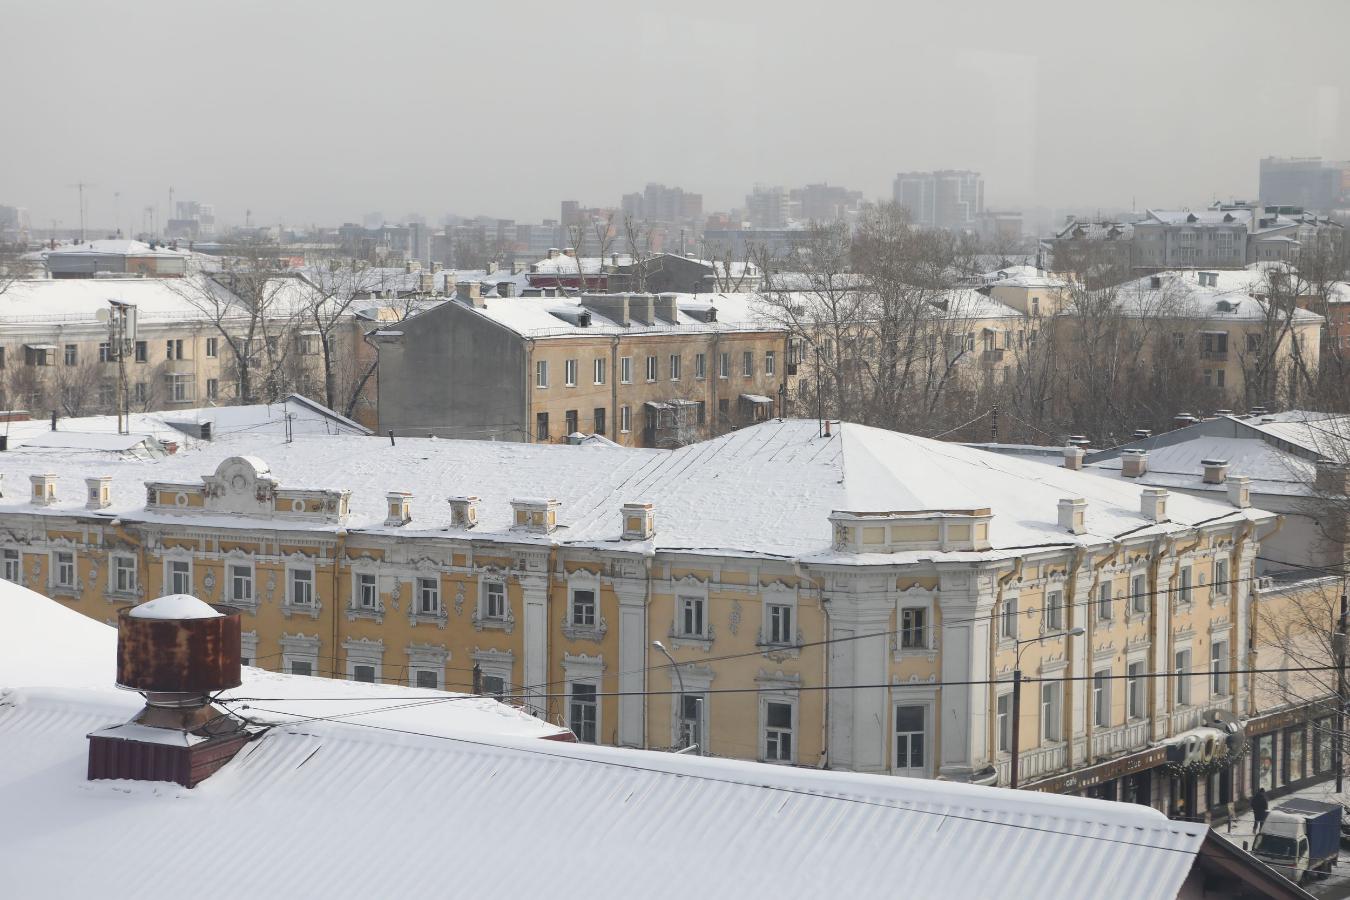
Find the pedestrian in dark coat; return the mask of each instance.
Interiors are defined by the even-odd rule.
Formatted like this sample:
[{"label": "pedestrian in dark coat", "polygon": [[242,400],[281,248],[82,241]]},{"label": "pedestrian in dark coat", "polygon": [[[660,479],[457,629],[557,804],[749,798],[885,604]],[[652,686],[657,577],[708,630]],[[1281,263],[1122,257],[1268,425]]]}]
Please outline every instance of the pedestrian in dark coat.
[{"label": "pedestrian in dark coat", "polygon": [[1255,828],[1257,832],[1261,831],[1268,814],[1269,808],[1269,803],[1263,787],[1258,787],[1251,799],[1250,805],[1255,819]]}]

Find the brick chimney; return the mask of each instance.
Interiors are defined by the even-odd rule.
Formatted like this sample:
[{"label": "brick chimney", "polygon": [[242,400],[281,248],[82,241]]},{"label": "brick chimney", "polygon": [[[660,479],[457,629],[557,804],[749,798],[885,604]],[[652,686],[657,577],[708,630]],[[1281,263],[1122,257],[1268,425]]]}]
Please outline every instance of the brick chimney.
[{"label": "brick chimney", "polygon": [[224,765],[262,729],[246,726],[209,701],[212,694],[240,685],[240,613],[229,606],[213,606],[189,595],[170,595],[118,612],[117,687],[143,693],[147,705],[129,722],[90,732],[87,778],[169,781],[192,788]]},{"label": "brick chimney", "polygon": [[1250,478],[1246,476],[1234,476],[1227,479],[1226,486],[1230,504],[1238,508],[1250,508]]},{"label": "brick chimney", "polygon": [[654,537],[655,529],[654,506],[650,503],[624,503],[622,507],[623,530],[622,539],[628,541],[648,540]]},{"label": "brick chimney", "polygon": [[477,309],[485,306],[481,290],[481,283],[465,281],[455,283],[456,299],[468,303]]},{"label": "brick chimney", "polygon": [[1169,492],[1165,489],[1159,488],[1145,488],[1141,493],[1141,513],[1147,519],[1156,523],[1160,523],[1169,521],[1167,516],[1166,505]]},{"label": "brick chimney", "polygon": [[1203,482],[1207,484],[1224,484],[1227,480],[1229,464],[1227,460],[1217,459],[1205,459],[1201,461],[1203,469]]},{"label": "brick chimney", "polygon": [[1087,507],[1087,499],[1079,498],[1067,498],[1058,500],[1058,525],[1073,534],[1081,534],[1085,532],[1085,518]]},{"label": "brick chimney", "polygon": [[1141,477],[1148,472],[1148,456],[1147,451],[1140,449],[1128,449],[1123,451],[1121,459],[1122,467],[1122,477],[1133,478]]},{"label": "brick chimney", "polygon": [[1081,470],[1085,453],[1083,449],[1072,445],[1066,445],[1063,450],[1063,467],[1068,469],[1077,470]]}]

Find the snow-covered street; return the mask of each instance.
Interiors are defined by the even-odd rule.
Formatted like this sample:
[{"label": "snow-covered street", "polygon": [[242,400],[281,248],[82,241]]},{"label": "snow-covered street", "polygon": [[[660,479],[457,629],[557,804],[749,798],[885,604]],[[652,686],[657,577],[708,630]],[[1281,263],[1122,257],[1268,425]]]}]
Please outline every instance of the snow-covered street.
[{"label": "snow-covered street", "polygon": [[[1338,862],[1329,876],[1322,880],[1311,880],[1304,885],[1305,890],[1320,898],[1350,898],[1350,851],[1343,846],[1338,857]],[[1346,785],[1346,790],[1340,794],[1336,794],[1334,780],[1329,780],[1271,800],[1272,810],[1293,796],[1326,802],[1350,802],[1350,780]],[[1254,834],[1254,822],[1251,812],[1246,811],[1228,823],[1217,826],[1215,830],[1221,835],[1245,849],[1251,850]]]}]

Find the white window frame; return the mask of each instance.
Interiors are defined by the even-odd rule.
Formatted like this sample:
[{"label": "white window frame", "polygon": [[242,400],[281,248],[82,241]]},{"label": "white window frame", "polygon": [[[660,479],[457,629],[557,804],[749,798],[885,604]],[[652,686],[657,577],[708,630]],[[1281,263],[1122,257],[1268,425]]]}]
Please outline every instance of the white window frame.
[{"label": "white window frame", "polygon": [[1111,728],[1111,669],[1107,667],[1093,671],[1092,690],[1092,711],[1094,727],[1101,728]]},{"label": "white window frame", "polygon": [[1097,620],[1110,623],[1114,617],[1114,607],[1112,593],[1112,583],[1108,577],[1099,582],[1095,606]]},{"label": "white window frame", "polygon": [[669,359],[670,381],[678,381],[681,379],[682,357],[679,353],[670,354]]},{"label": "white window frame", "polygon": [[[921,694],[893,688],[890,709],[890,757],[888,763],[893,774],[917,777],[929,777],[933,770],[934,731],[936,703],[931,690]],[[899,748],[898,714],[901,707],[923,707],[924,713],[922,747],[922,763],[920,767],[901,766],[898,756]]]},{"label": "white window frame", "polygon": [[[568,623],[574,627],[583,628],[593,628],[597,625],[600,615],[600,600],[598,586],[589,583],[581,586],[569,586]],[[584,592],[590,595],[589,604],[589,610],[584,610],[582,605],[578,602],[579,594]],[[586,619],[580,620],[579,617]]]},{"label": "white window frame", "polygon": [[578,369],[578,361],[574,358],[569,358],[564,361],[564,387],[575,387],[577,383]]},{"label": "white window frame", "polygon": [[1192,567],[1189,563],[1179,567],[1178,575],[1177,605],[1190,605],[1193,600],[1193,574]]},{"label": "white window frame", "polygon": [[1011,641],[1015,642],[1018,638],[1020,625],[1019,620],[1019,594],[1005,595],[999,623],[999,641]]},{"label": "white window frame", "polygon": [[658,380],[659,374],[659,358],[655,355],[648,355],[646,358],[646,382],[653,383]]},{"label": "white window frame", "polygon": [[[1012,742],[1012,706],[1013,700],[1012,689],[997,692],[995,703],[996,745],[997,752],[1003,754],[1010,754]],[[1005,702],[1007,709],[1001,709]]]},{"label": "white window frame", "polygon": [[620,433],[631,433],[631,407],[625,404],[620,406]]},{"label": "white window frame", "polygon": [[549,386],[549,367],[548,360],[536,360],[535,385],[536,389],[547,389]]},{"label": "white window frame", "polygon": [[[761,693],[759,704],[759,760],[766,763],[782,765],[795,765],[797,760],[799,728],[798,705],[796,698],[792,694]],[[771,727],[769,723],[769,705],[781,705],[789,708],[789,724],[787,728]],[[788,739],[787,753],[783,752],[781,737],[785,731]],[[773,740],[774,752],[770,753],[771,737]]]},{"label": "white window frame", "polygon": [[319,654],[322,646],[320,637],[301,634],[293,635],[283,633],[280,639],[282,651],[282,672],[294,675],[294,663],[299,662],[308,663],[311,668],[310,675],[315,676],[319,675]]},{"label": "white window frame", "polygon": [[[683,638],[704,639],[708,638],[709,616],[709,609],[708,598],[706,594],[683,593],[676,596],[676,635]],[[690,611],[697,610],[698,629],[693,629],[688,628],[691,618]]]},{"label": "white window frame", "polygon": [[1193,675],[1193,654],[1189,645],[1179,645],[1174,650],[1173,660],[1175,673],[1173,696],[1175,706],[1191,706],[1194,702],[1193,686],[1191,682]]},{"label": "white window frame", "polygon": [[1213,561],[1210,594],[1211,600],[1222,599],[1230,599],[1232,595],[1231,590],[1231,581],[1229,560],[1221,555],[1217,555]]},{"label": "white window frame", "polygon": [[[479,617],[485,622],[503,622],[507,620],[510,607],[509,592],[505,578],[498,576],[479,576]],[[492,614],[489,599],[492,592],[491,587],[500,587],[501,603],[502,608],[499,615]]]},{"label": "white window frame", "polygon": [[383,683],[383,666],[384,644],[383,640],[357,639],[350,638],[341,642],[344,653],[345,674],[348,681],[355,681],[355,671],[358,666],[371,666],[374,670],[372,683],[379,684]]},{"label": "white window frame", "polygon": [[[899,608],[898,615],[898,633],[897,637],[900,649],[910,651],[926,651],[931,649],[931,635],[932,627],[930,606],[907,604]],[[916,615],[922,618],[921,624],[917,628],[920,639],[920,643],[906,642],[916,629],[912,623]]]},{"label": "white window frame", "polygon": [[[1126,695],[1127,707],[1126,712],[1128,720],[1142,720],[1148,718],[1147,664],[1144,659],[1127,660],[1126,677]],[[1135,667],[1138,667],[1138,673],[1134,672]]]},{"label": "white window frame", "polygon": [[1149,608],[1148,579],[1146,574],[1142,572],[1131,573],[1130,582],[1130,594],[1129,607],[1130,615],[1135,616],[1147,615]]},{"label": "white window frame", "polygon": [[[21,585],[23,580],[22,571],[22,553],[18,548],[3,548],[3,553],[0,558],[3,563],[3,579]],[[11,573],[11,565],[13,568]]]},{"label": "white window frame", "polygon": [[[442,614],[444,608],[441,596],[441,587],[439,575],[433,574],[431,575],[420,575],[415,578],[414,585],[415,594],[414,598],[416,613],[423,616],[438,616]],[[431,610],[426,607],[429,594],[431,602]]]},{"label": "white window frame", "polygon": [[[762,628],[758,643],[765,646],[784,647],[796,646],[800,623],[798,619],[798,599],[796,590],[788,587],[780,582],[761,588],[762,602]],[[787,620],[786,625],[787,632],[785,641],[782,629],[784,616]]]},{"label": "white window frame", "polygon": [[[138,595],[139,585],[138,559],[136,554],[115,552],[109,555],[108,576],[108,586],[107,590],[109,595],[124,597],[134,597]],[[128,584],[124,587],[119,586],[118,581],[119,574],[130,571]],[[119,564],[130,562],[129,568]]]},{"label": "white window frame", "polygon": [[[422,644],[410,644],[404,649],[408,659],[406,679],[409,687],[421,687],[436,690],[443,690],[445,686],[445,676],[446,666],[451,656],[450,651],[444,645]],[[434,685],[418,685],[418,674],[430,671],[434,677]]]},{"label": "white window frame", "polygon": [[500,678],[502,682],[504,697],[509,697],[513,689],[512,678],[514,667],[514,653],[508,650],[488,649],[474,650],[473,661],[479,668],[484,679],[491,677]]},{"label": "white window frame", "polygon": [[352,580],[351,608],[356,611],[374,613],[379,611],[382,605],[380,601],[381,594],[379,574],[369,569],[352,571]]},{"label": "white window frame", "polygon": [[754,351],[750,350],[742,351],[742,376],[748,378],[754,376]]},{"label": "white window frame", "polygon": [[[163,581],[165,593],[194,595],[195,576],[193,561],[190,555],[184,552],[167,557],[163,561]],[[186,590],[182,590],[178,580],[180,573],[186,578]],[[186,566],[186,572],[182,573],[176,570],[178,566]]]},{"label": "white window frame", "polygon": [[695,355],[695,380],[705,380],[707,372],[706,357],[706,353],[700,352]]},{"label": "white window frame", "polygon": [[776,373],[776,352],[772,350],[765,351],[764,366],[764,374],[767,376],[774,376]]},{"label": "white window frame", "polygon": [[[1226,697],[1230,695],[1229,682],[1231,676],[1230,661],[1230,643],[1227,637],[1210,640],[1210,686],[1211,696],[1215,698]],[[1216,648],[1221,646],[1223,650],[1222,656],[1216,652]]]},{"label": "white window frame", "polygon": [[[563,663],[566,690],[565,727],[571,729],[573,725],[573,712],[574,690],[577,684],[594,688],[594,744],[603,744],[604,730],[604,706],[602,692],[604,664],[602,656],[576,655],[565,653]],[[582,741],[581,735],[577,735],[578,741]]]},{"label": "white window frame", "polygon": [[1056,588],[1052,589],[1047,587],[1044,593],[1042,621],[1042,629],[1047,632],[1063,630],[1064,625],[1064,592],[1062,588]]},{"label": "white window frame", "polygon": [[[257,606],[256,566],[250,561],[228,558],[224,559],[226,579],[225,577],[229,603],[240,606]],[[236,577],[236,569],[243,570],[244,575],[243,582],[247,588],[247,597],[238,596]]]},{"label": "white window frame", "polygon": [[[299,565],[291,564],[286,567],[285,576],[286,580],[285,591],[287,605],[308,610],[317,608],[317,581],[314,565]],[[297,597],[296,592],[297,583],[295,575],[305,573],[308,577],[307,583],[308,587],[307,596],[303,601]]]},{"label": "white window frame", "polygon": [[632,384],[632,357],[626,356],[619,359],[620,367],[620,382],[623,384]]},{"label": "white window frame", "polygon": [[[72,591],[76,590],[78,586],[78,557],[73,549],[55,549],[51,551],[49,561],[50,569],[49,586],[55,590]],[[70,557],[70,564],[71,577],[69,581],[59,580],[61,562],[60,557],[64,555]]]},{"label": "white window frame", "polygon": [[205,340],[205,356],[208,358],[216,358],[218,355],[218,338],[214,337],[207,337]]},{"label": "white window frame", "polygon": [[719,363],[719,372],[718,377],[722,379],[726,379],[730,377],[730,351],[720,352]]},{"label": "white window frame", "polygon": [[607,373],[606,371],[607,361],[604,357],[594,358],[593,365],[593,383],[596,385],[605,385]]},{"label": "white window frame", "polygon": [[1042,743],[1058,743],[1063,741],[1063,682],[1059,680],[1046,680],[1041,682],[1038,694],[1041,724],[1040,735]]}]

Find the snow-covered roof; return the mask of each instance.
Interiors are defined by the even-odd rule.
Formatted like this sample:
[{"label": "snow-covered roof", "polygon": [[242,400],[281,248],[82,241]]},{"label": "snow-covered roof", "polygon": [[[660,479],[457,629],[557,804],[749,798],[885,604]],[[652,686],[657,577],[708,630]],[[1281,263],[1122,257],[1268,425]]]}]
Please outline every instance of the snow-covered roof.
[{"label": "snow-covered roof", "polygon": [[[676,299],[677,315],[673,321],[663,315],[658,302],[655,324],[647,325],[635,320],[626,328],[597,310],[597,303],[586,296],[536,297],[484,297],[481,306],[474,306],[466,301],[454,300],[463,307],[525,337],[558,337],[650,331],[696,330],[707,331],[782,330],[767,310],[758,295],[748,293],[668,294]],[[688,310],[703,311],[710,306],[717,309],[716,322],[705,322],[702,315],[691,315]],[[591,313],[589,326],[579,325],[578,316],[584,309]],[[599,304],[612,302],[618,295],[598,295]],[[415,327],[415,319],[409,319],[404,327]],[[631,295],[637,299],[647,295]]]},{"label": "snow-covered roof", "polygon": [[633,265],[633,257],[619,254],[616,259],[608,257],[578,257],[560,254],[552,259],[544,258],[531,265],[531,274],[544,275],[576,275],[579,270],[585,274],[597,274],[603,272],[606,266],[615,265],[620,267]]},{"label": "snow-covered roof", "polygon": [[1225,209],[1220,208],[1198,209],[1148,209],[1142,224],[1187,225],[1221,225],[1250,226],[1253,221],[1253,213],[1257,211],[1249,207],[1236,207]]},{"label": "snow-covered roof", "polygon": [[1132,239],[1135,225],[1130,222],[1095,222],[1074,220],[1065,223],[1055,235],[1057,239],[1118,240],[1124,241]]},{"label": "snow-covered roof", "polygon": [[1011,286],[1033,288],[1054,288],[1066,286],[1066,282],[1061,278],[1049,272],[1032,265],[1021,265],[1009,267],[985,274],[982,278],[986,284],[997,286]]},{"label": "snow-covered roof", "polygon": [[[1086,884],[1108,885],[1121,900],[1175,898],[1203,842],[1207,826],[1170,820],[1147,806],[919,779],[845,773],[540,740],[546,725],[489,700],[441,694],[439,703],[408,703],[400,698],[437,692],[248,671],[235,695],[261,698],[227,706],[273,726],[193,791],[163,782],[86,781],[87,733],[131,717],[141,698],[112,688],[114,630],[7,582],[0,592],[0,807],[24,814],[0,816],[0,855],[7,890],[15,896],[89,897],[132,885],[138,897],[234,896],[254,885],[285,885],[291,893],[329,897],[416,896],[446,892],[467,895],[676,898],[688,894],[691,865],[718,896],[881,896],[901,885],[913,896],[1078,900]],[[335,692],[330,702],[288,701],[314,718],[267,713],[289,689],[311,696],[321,687]],[[469,864],[446,867],[445,853],[416,852],[423,845],[447,848]],[[577,865],[577,854],[590,849],[595,865]],[[375,713],[367,704],[382,694],[390,699]]]},{"label": "snow-covered roof", "polygon": [[[1264,274],[1251,268],[1221,274],[1207,270],[1170,270],[1122,284],[1117,291],[1116,299],[1125,315],[1155,316],[1159,315],[1210,321],[1263,322],[1267,315],[1267,303],[1252,292],[1259,291],[1264,295]],[[1296,308],[1292,314],[1293,323],[1310,325],[1324,321],[1323,317],[1306,309]],[[1217,277],[1214,285],[1200,283],[1202,275]],[[1152,287],[1156,278],[1159,287]]]},{"label": "snow-covered roof", "polygon": [[[29,506],[26,494],[0,499],[0,511],[59,515],[84,514],[84,477],[112,475],[112,505],[98,514],[127,520],[189,522],[230,527],[240,522],[238,515],[145,510],[145,481],[197,484],[229,457],[252,456],[262,460],[283,489],[351,490],[348,530],[563,543],[643,553],[658,551],[761,556],[870,564],[895,564],[962,555],[921,550],[855,558],[834,553],[829,515],[834,511],[914,511],[990,508],[990,550],[967,555],[1004,557],[1028,546],[1097,544],[1126,532],[1164,533],[1218,518],[1262,517],[1266,514],[1196,497],[1176,496],[1168,504],[1169,523],[1156,524],[1142,516],[1139,485],[865,426],[844,424],[830,437],[820,437],[815,420],[771,421],[676,450],[399,438],[396,447],[381,439],[344,436],[300,437],[289,443],[275,434],[234,433],[151,462],[45,458],[28,469],[9,462],[15,481],[43,471],[58,475],[54,506]],[[541,495],[559,500],[559,529],[548,535],[514,531],[510,500]],[[622,541],[621,504],[651,501],[657,510],[656,537],[650,541]],[[1080,496],[1088,501],[1085,534],[1071,535],[1057,524],[1059,499]],[[448,496],[480,496],[477,526],[470,533],[452,525]],[[385,525],[387,491],[412,492],[412,522],[400,528]],[[328,526],[268,520],[276,528]]]},{"label": "snow-covered roof", "polygon": [[176,258],[187,258],[192,254],[185,249],[174,249],[164,246],[151,247],[148,243],[135,240],[117,239],[101,239],[78,243],[60,245],[45,252],[48,258],[56,256],[99,255]]}]

